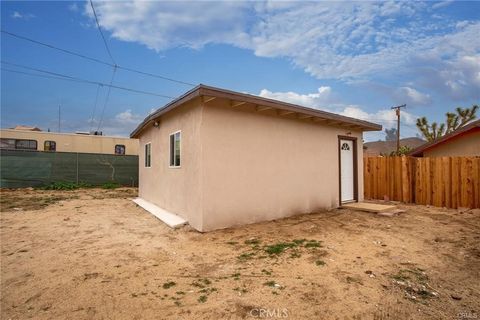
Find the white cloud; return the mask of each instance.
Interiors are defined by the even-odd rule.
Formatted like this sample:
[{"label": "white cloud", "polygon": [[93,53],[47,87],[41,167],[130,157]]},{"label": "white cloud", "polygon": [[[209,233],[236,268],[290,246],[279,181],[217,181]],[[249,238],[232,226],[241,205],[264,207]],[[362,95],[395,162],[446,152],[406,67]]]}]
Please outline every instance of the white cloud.
[{"label": "white cloud", "polygon": [[272,92],[266,89],[262,89],[259,94],[259,96],[272,99],[279,100],[291,103],[309,107],[319,107],[323,104],[329,102],[331,98],[331,88],[328,86],[323,86],[318,88],[318,92],[314,93],[305,94],[301,94],[294,92]]},{"label": "white cloud", "polygon": [[79,8],[76,2],[75,2],[73,3],[72,3],[68,5],[68,9],[73,12],[77,12],[79,9]]},{"label": "white cloud", "polygon": [[[105,118],[100,129],[104,135],[123,136],[128,136],[143,120],[145,116],[135,113],[130,109],[124,111],[119,113],[114,116],[109,118]],[[78,123],[75,128],[75,130],[88,131],[92,128],[96,130],[99,121],[95,118],[96,119],[89,119],[86,126],[83,124]]]},{"label": "white cloud", "polygon": [[129,109],[116,115],[114,119],[117,122],[121,125],[130,125],[132,124],[137,125],[144,119],[140,115],[132,113],[131,109]]},{"label": "white cloud", "polygon": [[[303,106],[331,112],[358,119],[369,121],[380,124],[385,128],[390,128],[396,126],[397,117],[394,111],[390,109],[381,109],[373,113],[365,111],[360,105],[352,105],[340,103],[334,103],[330,104],[329,100],[332,94],[332,91],[330,87],[320,87],[317,93],[313,93],[301,94],[293,92],[272,92],[266,89],[260,91],[259,96],[278,100]],[[412,127],[415,124],[417,116],[403,110],[401,111],[401,120],[402,124]],[[410,131],[411,136],[415,134],[416,129]]]},{"label": "white cloud", "polygon": [[394,94],[399,101],[403,101],[408,104],[414,105],[426,105],[431,103],[431,98],[429,94],[425,94],[418,91],[417,90],[407,86],[405,86],[397,89]]},{"label": "white cloud", "polygon": [[28,20],[35,17],[35,15],[28,13],[23,13],[16,11],[14,11],[11,16],[11,18],[15,19],[19,19]]},{"label": "white cloud", "polygon": [[441,1],[437,2],[434,4],[432,6],[433,9],[437,9],[442,8],[448,6],[453,3],[453,0],[448,0],[446,1]]},{"label": "white cloud", "polygon": [[[478,36],[480,29],[480,21],[454,21],[447,19],[428,19],[433,9],[448,5],[450,2],[429,3],[412,1],[392,2],[286,2],[268,1],[264,2],[242,1],[214,2],[202,1],[184,3],[180,1],[109,1],[95,3],[101,26],[110,31],[113,37],[124,41],[137,42],[157,51],[162,51],[177,47],[199,49],[208,44],[228,44],[253,51],[257,56],[287,58],[296,66],[319,79],[340,79],[346,81],[362,79],[399,77],[409,72],[414,73],[421,68],[442,68],[442,75],[426,72],[432,76],[428,80],[426,74],[418,75],[430,84],[428,88],[453,95],[468,94],[479,89],[466,69],[461,76],[465,83],[459,83],[456,78],[458,65],[468,57],[477,57],[480,51]],[[411,100],[425,104],[429,97],[402,88]],[[87,2],[85,12],[91,16],[90,7]],[[439,83],[434,77],[443,79]]]},{"label": "white cloud", "polygon": [[[244,28],[247,15],[247,9],[251,8],[251,3],[238,1],[218,2],[195,1],[190,2],[176,1],[108,1],[104,2],[96,2],[95,7],[102,27],[112,32],[113,37],[125,41],[141,43],[152,49],[159,51],[177,47],[187,47],[197,49],[209,43],[235,43],[242,42]],[[91,6],[87,3],[85,7],[87,14],[92,17]]]}]

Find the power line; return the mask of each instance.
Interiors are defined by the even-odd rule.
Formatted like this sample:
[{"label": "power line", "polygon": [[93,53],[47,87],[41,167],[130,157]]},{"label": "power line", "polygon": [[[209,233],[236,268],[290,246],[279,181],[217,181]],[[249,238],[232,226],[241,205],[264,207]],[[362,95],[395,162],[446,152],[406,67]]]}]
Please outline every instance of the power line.
[{"label": "power line", "polygon": [[102,124],[105,111],[107,105],[109,100],[111,90],[111,86],[113,82],[115,76],[116,70],[115,66],[113,69],[112,76],[110,81],[110,85],[108,89],[106,97],[102,111],[99,123],[97,129],[99,132]]},{"label": "power line", "polygon": [[112,55],[107,42],[101,29],[96,12],[92,0],[90,0],[90,4],[93,12],[97,27],[98,30],[102,38],[105,45],[105,47],[114,65],[116,65],[116,63]]},{"label": "power line", "polygon": [[97,27],[98,30],[103,40],[106,49],[114,65],[109,87],[108,88],[107,93],[104,104],[102,110],[100,120],[98,124],[97,131],[100,131],[106,107],[108,103],[110,95],[113,82],[117,68],[117,65],[111,53],[110,49],[103,33],[101,29],[94,5],[92,0],[90,0],[90,4],[94,15]]},{"label": "power line", "polygon": [[91,57],[78,53],[65,49],[60,48],[55,46],[29,38],[3,30],[0,31],[3,33],[9,35],[13,37],[39,45],[47,47],[51,49],[57,50],[67,54],[73,55],[94,62],[110,66],[114,66],[112,64],[95,58]]},{"label": "power line", "polygon": [[155,93],[141,90],[134,89],[126,87],[114,85],[110,85],[106,83],[79,78],[73,77],[66,75],[45,71],[40,69],[32,68],[24,66],[20,66],[26,69],[49,74],[52,74],[53,76],[44,75],[25,72],[3,68],[1,70],[20,74],[38,77],[45,78],[70,81],[89,84],[104,86],[126,91],[143,94],[149,95],[156,96],[169,99],[175,99],[175,97]]},{"label": "power line", "polygon": [[[56,46],[26,37],[10,32],[6,31],[2,29],[1,32],[7,35],[26,41],[39,45],[68,54],[97,63],[113,67],[115,66],[114,64],[95,58]],[[143,71],[137,69],[116,65],[118,70],[119,69],[144,75],[168,81],[180,84],[194,87],[196,85],[191,83],[152,73]]]},{"label": "power line", "polygon": [[97,87],[96,96],[93,109],[92,115],[90,119],[90,127],[89,131],[92,131],[93,125],[93,121],[95,117],[96,109],[98,101],[98,100],[100,89],[103,86],[99,85]]}]

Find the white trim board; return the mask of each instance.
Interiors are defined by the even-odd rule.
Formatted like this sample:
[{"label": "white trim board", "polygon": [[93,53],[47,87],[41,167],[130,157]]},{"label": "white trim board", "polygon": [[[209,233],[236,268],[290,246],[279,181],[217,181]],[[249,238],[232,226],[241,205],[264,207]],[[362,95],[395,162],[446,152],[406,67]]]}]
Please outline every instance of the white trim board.
[{"label": "white trim board", "polygon": [[141,198],[136,198],[132,200],[132,201],[153,215],[172,228],[176,228],[181,226],[187,223],[187,221],[180,217],[157,206],[156,205]]}]

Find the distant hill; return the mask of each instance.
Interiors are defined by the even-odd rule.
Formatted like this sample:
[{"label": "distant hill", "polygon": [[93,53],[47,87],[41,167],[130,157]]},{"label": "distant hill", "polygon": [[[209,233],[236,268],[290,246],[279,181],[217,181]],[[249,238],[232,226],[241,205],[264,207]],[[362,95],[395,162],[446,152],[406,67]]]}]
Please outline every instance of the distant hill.
[{"label": "distant hill", "polygon": [[[364,143],[364,156],[368,156],[389,155],[392,151],[396,151],[396,140],[392,141],[380,141],[370,142]],[[413,149],[425,143],[425,141],[417,137],[410,137],[408,138],[400,139],[400,146],[407,146]]]}]

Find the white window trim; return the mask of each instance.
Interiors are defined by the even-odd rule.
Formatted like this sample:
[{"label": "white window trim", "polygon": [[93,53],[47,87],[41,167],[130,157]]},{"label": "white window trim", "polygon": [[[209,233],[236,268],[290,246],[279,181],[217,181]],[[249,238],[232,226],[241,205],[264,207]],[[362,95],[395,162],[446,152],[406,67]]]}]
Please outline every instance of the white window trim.
[{"label": "white window trim", "polygon": [[[143,153],[144,151],[144,158],[145,156],[144,163],[144,168],[151,168],[152,166],[152,146],[151,141],[146,143],[145,142]],[[150,145],[150,166],[146,166],[146,160],[145,147],[148,145]]]},{"label": "white window trim", "polygon": [[[183,161],[182,160],[182,137],[181,130],[178,130],[168,135],[169,154],[168,164],[169,162],[169,168],[174,169],[180,169]],[[180,133],[180,166],[175,166],[170,165],[171,154],[169,153],[171,152],[170,139],[171,136],[174,135],[174,142],[175,140],[175,135],[178,133]],[[175,144],[174,146],[174,152],[175,150]],[[174,163],[175,161],[175,156],[174,158]]]}]

